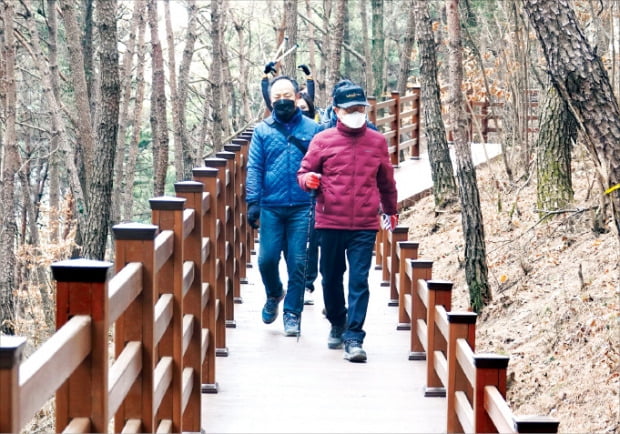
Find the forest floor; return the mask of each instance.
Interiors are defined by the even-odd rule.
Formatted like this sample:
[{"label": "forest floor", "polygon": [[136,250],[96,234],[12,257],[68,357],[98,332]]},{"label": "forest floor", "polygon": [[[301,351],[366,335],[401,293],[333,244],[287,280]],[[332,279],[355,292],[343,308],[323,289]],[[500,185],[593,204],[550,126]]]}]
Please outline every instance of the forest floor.
[{"label": "forest floor", "polygon": [[[593,232],[593,207],[598,204],[595,173],[592,162],[581,152],[575,152],[573,164],[574,209],[556,215],[553,220],[541,222],[536,210],[536,188],[535,175],[528,181],[508,183],[501,158],[476,170],[486,239],[488,274],[493,300],[484,309],[477,321],[476,352],[493,352],[509,356],[507,400],[515,415],[547,415],[560,420],[559,431],[565,433],[620,432],[620,240],[610,220],[607,234]],[[401,223],[409,226],[409,239],[420,243],[419,258],[433,260],[433,278],[454,282],[452,311],[468,310],[469,300],[464,273],[464,247],[459,204],[437,213],[431,195],[401,213]]]}]

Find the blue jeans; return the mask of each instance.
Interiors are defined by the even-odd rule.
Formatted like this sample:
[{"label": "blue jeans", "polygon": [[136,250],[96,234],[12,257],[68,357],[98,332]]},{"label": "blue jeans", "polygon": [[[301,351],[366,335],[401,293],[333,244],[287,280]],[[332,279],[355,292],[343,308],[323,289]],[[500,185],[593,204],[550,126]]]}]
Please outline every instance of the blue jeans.
[{"label": "blue jeans", "polygon": [[300,315],[303,309],[303,301],[305,284],[304,279],[306,256],[306,242],[309,226],[310,210],[309,206],[281,207],[261,207],[260,221],[258,265],[262,280],[265,287],[267,297],[280,297],[283,292],[283,286],[279,272],[279,264],[281,255],[284,251],[287,269],[288,281],[283,310]]},{"label": "blue jeans", "polygon": [[[319,245],[321,249],[320,262],[320,270],[322,278],[323,295],[327,318],[333,326],[344,326],[343,341],[357,340],[362,344],[366,333],[363,329],[369,300],[369,290],[368,279],[377,231],[369,230],[358,230],[354,231],[325,229],[317,229]],[[347,260],[349,264],[348,309],[345,303],[343,277],[347,267]]]},{"label": "blue jeans", "polygon": [[[316,230],[312,227],[310,234],[310,238],[308,247],[307,258],[308,262],[305,266],[305,288],[310,289],[312,293],[314,290],[314,282],[318,275],[318,263],[319,249],[317,235]],[[286,259],[286,242],[285,247],[284,254]]]}]

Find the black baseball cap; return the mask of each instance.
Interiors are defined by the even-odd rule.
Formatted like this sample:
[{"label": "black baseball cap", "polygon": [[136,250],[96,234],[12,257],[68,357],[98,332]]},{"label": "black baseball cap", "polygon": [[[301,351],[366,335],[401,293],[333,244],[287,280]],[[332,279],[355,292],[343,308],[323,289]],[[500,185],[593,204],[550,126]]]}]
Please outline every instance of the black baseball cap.
[{"label": "black baseball cap", "polygon": [[357,105],[361,105],[368,106],[369,104],[366,99],[363,89],[359,86],[354,84],[346,84],[336,89],[334,97],[333,105],[340,108],[346,108],[351,107]]}]

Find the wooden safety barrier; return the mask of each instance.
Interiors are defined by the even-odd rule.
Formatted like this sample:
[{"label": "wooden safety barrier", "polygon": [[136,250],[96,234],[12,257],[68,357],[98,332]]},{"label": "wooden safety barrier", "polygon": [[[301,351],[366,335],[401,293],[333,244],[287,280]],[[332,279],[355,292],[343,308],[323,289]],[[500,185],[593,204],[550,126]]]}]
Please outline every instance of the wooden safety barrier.
[{"label": "wooden safety barrier", "polygon": [[[22,360],[26,338],[2,336],[0,345],[0,432],[18,432],[51,397],[55,395],[56,432],[107,432],[112,419],[115,432],[197,432],[201,430],[201,392],[217,393],[216,356],[227,356],[226,327],[234,327],[234,302],[241,303],[240,283],[245,277],[245,261],[249,262],[250,240],[246,222],[247,211],[243,195],[248,145],[252,135],[250,131],[242,134],[215,157],[206,159],[205,166],[193,169],[193,180],[175,183],[176,196],[151,198],[152,224],[126,223],[114,226],[115,263],[78,259],[54,263],[51,268],[57,284],[57,332],[26,360]],[[112,330],[113,355],[109,350]]]},{"label": "wooden safety barrier", "polygon": [[391,98],[378,102],[376,97],[367,97],[370,104],[368,112],[369,119],[386,138],[391,161],[397,167],[407,153],[411,159],[419,159],[420,129],[419,125],[420,105],[420,87],[413,87],[410,94],[402,96],[396,91],[391,92]]},{"label": "wooden safety barrier", "polygon": [[514,416],[505,402],[507,357],[494,354],[475,354],[475,325],[477,314],[470,312],[451,312],[452,282],[431,278],[433,261],[418,258],[419,243],[408,240],[408,227],[398,225],[392,232],[384,230],[378,232],[375,248],[377,269],[382,269],[382,286],[389,287],[389,306],[398,306],[397,330],[410,330],[409,360],[426,360],[426,378],[424,392],[425,397],[447,397],[447,432],[557,432],[559,421],[543,416],[522,417]]}]

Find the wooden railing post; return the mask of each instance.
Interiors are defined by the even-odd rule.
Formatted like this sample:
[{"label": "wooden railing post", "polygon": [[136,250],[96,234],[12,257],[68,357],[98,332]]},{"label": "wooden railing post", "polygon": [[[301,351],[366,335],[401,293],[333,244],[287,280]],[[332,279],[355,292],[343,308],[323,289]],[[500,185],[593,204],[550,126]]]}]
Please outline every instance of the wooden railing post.
[{"label": "wooden railing post", "polygon": [[398,241],[396,245],[398,252],[398,264],[397,268],[398,272],[398,286],[397,290],[398,296],[398,303],[399,309],[397,330],[411,330],[411,319],[407,311],[407,294],[411,295],[411,284],[408,277],[407,270],[407,260],[417,259],[419,243],[406,241]]},{"label": "wooden railing post", "polygon": [[449,333],[446,358],[448,367],[447,398],[447,433],[460,432],[461,429],[455,409],[455,390],[465,390],[468,384],[467,380],[463,374],[456,358],[456,343],[458,339],[465,339],[468,343],[473,352],[475,348],[475,325],[478,314],[471,312],[447,312],[447,316],[449,324]]},{"label": "wooden railing post", "polygon": [[227,300],[230,296],[231,302],[233,295],[231,290],[229,293],[229,286],[227,283],[227,277],[229,273],[226,260],[227,254],[226,224],[227,206],[226,172],[227,160],[213,157],[204,160],[207,167],[211,167],[217,169],[218,186],[216,199],[218,203],[217,206],[218,226],[216,239],[217,245],[216,249],[217,255],[216,265],[217,269],[216,273],[217,285],[217,298],[219,301],[219,314],[222,318],[218,323],[218,327],[216,337],[216,355],[222,357],[228,356],[228,349],[226,345],[226,325],[228,305]]},{"label": "wooden railing post", "polygon": [[367,96],[367,101],[369,102],[368,113],[367,111],[368,120],[372,123],[376,125],[377,119],[377,111],[376,107],[377,103],[377,98],[374,96]]},{"label": "wooden railing post", "polygon": [[411,344],[409,360],[426,360],[426,355],[423,344],[418,334],[418,321],[426,321],[427,314],[426,313],[427,309],[421,299],[417,288],[418,282],[421,279],[426,281],[431,279],[433,262],[428,260],[418,259],[408,261],[411,268],[411,294],[412,298],[411,333]]},{"label": "wooden railing post", "polygon": [[170,356],[173,361],[173,375],[170,388],[160,406],[157,416],[161,419],[172,419],[172,432],[180,432],[182,428],[182,418],[181,399],[182,395],[183,341],[183,296],[184,244],[183,215],[186,199],[178,197],[157,197],[149,200],[152,212],[152,223],[159,226],[160,230],[171,230],[174,234],[174,246],[171,259],[165,262],[158,274],[160,281],[158,297],[164,294],[171,294],[173,298],[173,311],[171,323],[164,334],[158,346],[158,357]]},{"label": "wooden railing post", "polygon": [[225,244],[223,261],[225,265],[225,285],[226,289],[225,308],[226,328],[232,328],[236,327],[234,316],[235,280],[234,262],[235,254],[234,229],[235,216],[234,207],[235,198],[234,183],[234,154],[226,151],[217,152],[217,157],[204,160],[208,166],[211,161],[216,159],[223,160],[226,164],[221,169],[219,174],[222,188],[225,193],[224,197],[225,203],[224,208],[225,210],[223,224],[223,228],[225,236]]},{"label": "wooden railing post", "polygon": [[17,336],[0,336],[0,432],[5,433],[17,433],[21,431],[20,420],[20,414],[19,373],[20,364],[22,360],[23,352],[26,342],[26,338]]},{"label": "wooden railing post", "polygon": [[182,421],[182,431],[200,432],[201,424],[201,363],[203,356],[203,335],[202,314],[204,304],[202,286],[203,278],[202,274],[205,259],[203,253],[203,216],[205,211],[203,207],[203,196],[204,184],[194,181],[175,182],[175,191],[178,196],[185,199],[186,207],[194,210],[194,228],[185,240],[183,256],[184,260],[193,262],[194,278],[183,300],[183,325],[186,321],[191,322],[192,333],[188,347],[183,357],[183,375],[187,372],[191,375],[191,391],[189,400],[183,412]]},{"label": "wooden railing post", "polygon": [[400,133],[400,114],[401,110],[400,103],[400,93],[397,91],[391,91],[391,97],[394,101],[393,105],[390,111],[394,117],[391,123],[390,130],[396,132],[391,139],[391,143],[394,147],[394,154],[391,155],[391,162],[394,167],[399,167],[400,159],[400,144],[401,140]]},{"label": "wooden railing post", "polygon": [[94,432],[107,432],[109,419],[108,406],[108,332],[109,328],[108,313],[108,284],[109,272],[113,264],[109,262],[80,259],[55,262],[51,267],[54,278],[57,282],[56,305],[56,325],[58,330],[74,315],[87,315],[92,318],[90,354],[56,392],[55,420],[57,433],[62,431],[73,418],[90,418],[90,429]]},{"label": "wooden railing post", "polygon": [[[247,204],[245,198],[245,182],[247,170],[247,161],[249,146],[249,141],[245,139],[233,139],[233,145],[239,146],[239,159],[237,172],[238,184],[238,191],[239,221],[237,229],[239,236],[239,280],[240,284],[248,284],[246,269],[247,271],[247,263],[250,262],[250,241],[248,235],[249,231],[247,221]],[[232,151],[230,145],[225,145],[225,150]]]},{"label": "wooden railing post", "polygon": [[388,279],[390,291],[390,299],[388,303],[389,306],[398,306],[400,299],[396,282],[396,278],[399,272],[399,259],[397,253],[397,246],[399,242],[407,240],[409,227],[400,225],[395,227],[393,231],[387,233],[389,251],[386,253],[389,255],[388,260]]},{"label": "wooden railing post", "polygon": [[119,356],[125,347],[126,342],[137,341],[142,343],[142,373],[129,393],[130,399],[125,399],[115,414],[114,431],[121,432],[127,420],[131,419],[140,420],[142,424],[141,431],[146,432],[152,432],[156,429],[155,422],[153,393],[154,385],[154,372],[157,361],[157,354],[155,354],[154,322],[155,314],[154,309],[159,291],[158,282],[155,278],[156,271],[155,262],[155,240],[159,229],[156,225],[133,223],[126,223],[113,226],[113,232],[115,240],[115,272],[119,271],[130,262],[140,262],[143,268],[142,283],[143,288],[141,294],[134,300],[126,311],[115,322],[114,336],[115,356]]},{"label": "wooden railing post", "polygon": [[239,135],[239,139],[246,141],[247,146],[242,145],[244,160],[243,173],[243,177],[242,179],[244,184],[243,189],[243,206],[245,211],[246,219],[244,219],[244,224],[246,228],[246,233],[247,259],[246,268],[252,268],[251,257],[250,259],[251,254],[255,253],[254,249],[255,237],[255,230],[247,224],[247,204],[245,201],[245,185],[247,173],[247,165],[249,150],[249,146],[251,142],[253,133],[252,130],[248,130]]},{"label": "wooden railing post", "polygon": [[435,363],[435,351],[446,351],[447,347],[446,343],[441,333],[437,328],[435,320],[436,318],[436,311],[435,306],[443,306],[447,312],[451,309],[451,300],[452,282],[439,280],[427,280],[428,294],[427,323],[427,352],[426,356],[427,364],[427,378],[425,390],[425,396],[437,396],[444,397],[446,393],[445,388],[437,374],[434,367]]},{"label": "wooden railing post", "polygon": [[[238,304],[242,303],[242,299],[240,289],[240,262],[241,242],[239,228],[241,220],[241,210],[239,193],[240,183],[240,171],[239,167],[240,163],[240,145],[225,144],[225,151],[216,153],[216,156],[229,160],[230,183],[229,188],[234,200],[228,200],[231,208],[230,230],[232,255],[230,259],[232,263],[233,302]],[[234,317],[233,322],[229,327],[234,327]]]},{"label": "wooden railing post", "polygon": [[412,139],[415,139],[415,145],[411,147],[411,159],[420,159],[420,110],[421,106],[420,97],[420,86],[416,86],[412,88],[413,95],[417,95],[413,101],[413,105],[412,109],[414,112],[412,116],[411,122],[416,126],[412,133]]},{"label": "wooden railing post", "polygon": [[509,357],[495,354],[474,354],[474,364],[476,368],[476,376],[473,394],[474,428],[476,433],[488,433],[496,430],[493,422],[486,411],[484,405],[484,400],[485,386],[495,386],[505,400],[506,393],[506,384],[507,378],[506,373],[509,360]]},{"label": "wooden railing post", "polygon": [[206,307],[203,311],[202,318],[203,327],[208,328],[207,349],[202,368],[202,393],[217,393],[218,387],[216,380],[216,365],[215,361],[216,351],[216,335],[225,334],[225,318],[220,311],[221,302],[218,297],[219,292],[217,272],[218,224],[218,169],[206,167],[193,168],[193,179],[203,184],[206,191],[205,195],[207,198],[208,208],[203,217],[203,229],[207,254],[204,264],[203,281]]}]

